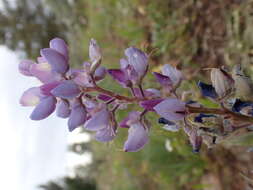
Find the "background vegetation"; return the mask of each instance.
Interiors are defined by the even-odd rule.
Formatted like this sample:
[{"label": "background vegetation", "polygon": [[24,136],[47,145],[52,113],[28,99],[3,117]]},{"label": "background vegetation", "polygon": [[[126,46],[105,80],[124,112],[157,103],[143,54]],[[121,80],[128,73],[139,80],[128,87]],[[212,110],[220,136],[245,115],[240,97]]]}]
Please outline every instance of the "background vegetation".
[{"label": "background vegetation", "polygon": [[[51,0],[18,0],[16,6],[11,6],[8,1],[4,0],[5,10],[0,12],[0,43],[7,45],[10,49],[24,51],[23,57],[37,57],[40,48],[48,46],[48,41],[56,36],[63,37],[70,45],[72,65],[79,66],[83,61],[88,59],[88,44],[91,37],[96,39],[102,48],[104,57],[103,64],[110,68],[117,66],[125,48],[132,45],[154,53],[150,60],[151,70],[158,70],[160,66],[166,63],[176,65],[182,69],[187,79],[182,86],[186,89],[192,89],[195,93],[192,99],[197,99],[210,106],[210,102],[205,102],[197,92],[196,82],[200,79],[207,81],[206,72],[201,69],[206,67],[231,66],[236,63],[242,63],[250,75],[253,71],[252,63],[253,51],[253,1],[249,0],[131,0],[63,0],[59,1]],[[82,151],[92,151],[94,162],[86,167],[80,167],[76,169],[76,178],[72,179],[65,178],[58,183],[51,182],[41,187],[50,190],[80,190],[84,189],[119,190],[133,190],[137,189],[154,190],[176,189],[183,190],[201,189],[210,190],[234,190],[253,189],[253,154],[245,150],[253,144],[251,136],[245,141],[235,141],[236,146],[224,145],[211,150],[204,149],[200,154],[193,154],[189,143],[183,133],[173,133],[164,131],[157,123],[157,116],[150,114],[149,119],[153,125],[149,144],[141,151],[137,153],[122,153],[122,145],[126,137],[127,130],[120,129],[119,136],[113,143],[103,144],[92,141],[88,144],[79,145]],[[109,85],[113,81],[108,77],[102,84],[117,91],[122,91],[118,84]],[[146,87],[155,85],[153,76],[148,76],[145,85]],[[118,116],[119,120],[127,114],[123,112]],[[172,150],[168,148],[170,142]],[[73,151],[78,151],[72,146]]]}]

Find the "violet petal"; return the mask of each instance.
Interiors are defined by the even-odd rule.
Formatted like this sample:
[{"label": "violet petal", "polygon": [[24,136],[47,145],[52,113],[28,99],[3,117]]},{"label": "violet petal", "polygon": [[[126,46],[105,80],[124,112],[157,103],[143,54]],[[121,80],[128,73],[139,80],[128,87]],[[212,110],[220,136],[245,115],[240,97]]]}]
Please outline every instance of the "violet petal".
[{"label": "violet petal", "polygon": [[53,82],[52,82],[45,84],[41,86],[40,87],[41,93],[46,96],[51,96],[52,95],[50,91],[60,84],[60,82],[59,81],[55,81]]},{"label": "violet petal", "polygon": [[36,63],[32,62],[34,61],[28,60],[24,60],[22,61],[21,61],[18,68],[19,68],[19,72],[24,75],[27,76],[33,76],[33,75],[30,71],[31,66]]},{"label": "violet petal", "polygon": [[42,62],[44,63],[40,63],[31,65],[30,69],[30,73],[43,83],[49,83],[54,81],[58,81],[61,80],[61,76],[57,73],[53,73],[52,70],[51,65],[46,62]]},{"label": "violet petal", "polygon": [[127,152],[134,152],[138,151],[144,147],[144,145],[148,143],[148,130],[144,128],[144,126],[140,123],[135,123],[137,124],[133,124],[128,131],[128,138],[124,145],[124,151]]},{"label": "violet petal", "polygon": [[95,71],[94,75],[94,79],[97,81],[104,79],[106,75],[106,71],[105,67],[99,66],[101,67],[98,67]]},{"label": "violet petal", "polygon": [[46,97],[42,99],[41,99],[40,103],[37,105],[30,116],[31,119],[34,120],[41,120],[47,118],[50,114],[54,112],[56,105],[55,107],[56,103],[56,98],[55,98],[51,96],[47,97]]},{"label": "violet petal", "polygon": [[72,73],[73,79],[74,82],[79,85],[83,87],[92,87],[93,85],[92,79],[89,74],[88,72],[84,71],[77,71]]},{"label": "violet petal", "polygon": [[163,86],[170,86],[172,88],[173,83],[170,78],[171,77],[166,76],[156,72],[153,72],[154,75],[159,83]]},{"label": "violet petal", "polygon": [[57,97],[69,99],[77,97],[80,93],[81,92],[79,88],[74,82],[70,80],[65,80],[67,81],[64,81],[55,88],[52,90],[51,91],[52,94]]},{"label": "violet petal", "polygon": [[129,128],[132,123],[136,123],[136,120],[137,122],[140,116],[140,112],[134,111],[133,111],[129,113],[127,117],[122,120],[119,125],[120,127],[125,128]]},{"label": "violet petal", "polygon": [[67,61],[68,59],[68,47],[64,40],[59,38],[55,38],[51,40],[50,43],[50,48],[51,48],[62,54],[66,59]]},{"label": "violet petal", "polygon": [[65,118],[69,117],[71,111],[69,106],[70,106],[68,102],[65,100],[61,100],[57,103],[56,108],[56,115],[61,118]]},{"label": "violet petal", "polygon": [[125,55],[126,55],[128,59],[128,63],[133,66],[135,70],[139,75],[141,77],[145,75],[147,70],[148,64],[148,58],[146,54],[147,53],[142,52],[141,50],[134,47],[130,47],[125,50]]},{"label": "violet petal", "polygon": [[154,108],[155,106],[164,100],[165,99],[154,99],[150,100],[147,100],[140,102],[140,106],[149,111],[155,111]]},{"label": "violet petal", "polygon": [[174,86],[178,84],[183,78],[183,76],[181,72],[182,71],[180,71],[174,67],[168,64],[165,64],[162,69],[162,74],[168,76],[171,80],[172,81]]},{"label": "violet petal", "polygon": [[69,131],[73,131],[76,128],[84,124],[87,118],[86,109],[85,111],[84,105],[83,107],[80,103],[80,105],[76,106],[73,108],[72,109],[69,117],[68,124]]},{"label": "violet petal", "polygon": [[62,54],[55,50],[51,48],[46,48],[41,50],[41,54],[47,61],[52,67],[52,71],[63,74],[67,72],[69,68],[68,62],[67,60]]},{"label": "violet petal", "polygon": [[120,83],[124,85],[128,84],[127,83],[128,78],[126,76],[124,72],[125,71],[123,71],[119,69],[109,69],[108,72],[112,77],[115,81],[116,80]]},{"label": "violet petal", "polygon": [[109,124],[110,115],[107,109],[105,108],[95,114],[85,123],[84,128],[91,131],[97,131],[102,129],[108,126]]},{"label": "violet petal", "polygon": [[38,87],[34,87],[30,88],[24,92],[20,99],[20,104],[23,106],[34,106],[38,104],[39,104],[40,100],[43,96],[41,93],[40,88]]},{"label": "violet petal", "polygon": [[97,131],[95,137],[96,140],[102,142],[108,142],[114,139],[116,135],[116,130],[113,129],[109,126],[106,127],[102,129]]},{"label": "violet petal", "polygon": [[185,116],[185,103],[179,100],[180,99],[173,98],[170,98],[166,99],[155,106],[154,109],[156,112],[158,114],[168,120],[180,120],[184,118]]}]

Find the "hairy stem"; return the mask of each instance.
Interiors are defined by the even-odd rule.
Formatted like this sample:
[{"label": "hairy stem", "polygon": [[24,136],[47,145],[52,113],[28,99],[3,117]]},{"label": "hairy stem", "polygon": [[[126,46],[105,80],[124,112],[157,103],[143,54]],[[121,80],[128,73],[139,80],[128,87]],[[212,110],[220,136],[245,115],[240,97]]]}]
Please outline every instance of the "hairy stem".
[{"label": "hairy stem", "polygon": [[95,87],[89,87],[82,90],[85,92],[97,92],[102,93],[115,98],[119,100],[125,101],[128,102],[133,102],[131,103],[142,101],[147,99],[145,98],[129,97],[120,95],[111,91],[107,90],[96,85]]},{"label": "hairy stem", "polygon": [[235,113],[227,109],[221,108],[223,109],[215,108],[209,108],[199,107],[195,107],[187,106],[187,109],[188,113],[207,113],[211,114],[226,115],[230,116],[235,119],[249,122],[253,123],[253,117],[251,117]]}]

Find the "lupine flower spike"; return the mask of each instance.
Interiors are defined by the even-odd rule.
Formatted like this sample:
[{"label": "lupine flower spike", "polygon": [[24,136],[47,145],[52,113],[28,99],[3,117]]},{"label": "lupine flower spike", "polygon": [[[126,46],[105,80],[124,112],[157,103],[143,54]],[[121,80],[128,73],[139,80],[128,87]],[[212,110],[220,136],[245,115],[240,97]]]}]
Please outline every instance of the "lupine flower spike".
[{"label": "lupine flower spike", "polygon": [[[90,131],[96,140],[102,142],[109,142],[117,139],[117,134],[122,130],[118,130],[119,126],[124,130],[128,130],[128,135],[123,146],[124,152],[135,152],[141,150],[149,141],[149,136],[152,131],[150,123],[147,119],[146,115],[149,111],[157,115],[157,123],[161,125],[168,132],[176,132],[183,129],[189,138],[189,141],[195,153],[199,152],[204,142],[208,148],[216,146],[221,142],[229,138],[234,132],[243,128],[250,128],[253,124],[253,119],[252,84],[251,80],[244,75],[240,66],[236,66],[233,70],[231,76],[229,71],[218,68],[211,69],[209,84],[199,81],[197,84],[203,97],[209,98],[221,106],[218,108],[211,108],[205,107],[195,100],[186,100],[183,94],[187,93],[178,88],[184,81],[184,77],[182,72],[176,68],[168,64],[163,65],[161,72],[153,72],[154,78],[159,84],[160,89],[152,88],[144,89],[142,84],[148,71],[149,66],[148,62],[149,56],[141,50],[135,47],[130,47],[125,50],[125,57],[119,60],[119,68],[114,68],[106,69],[102,64],[102,56],[101,49],[96,40],[91,39],[89,46],[89,61],[85,61],[80,69],[73,69],[70,67],[69,50],[67,44],[63,39],[56,38],[49,41],[49,48],[41,49],[40,54],[36,61],[29,60],[25,60],[20,63],[18,68],[21,74],[28,77],[35,77],[41,82],[40,86],[32,87],[25,91],[21,97],[20,102],[21,106],[33,106],[35,107],[30,116],[31,120],[41,120],[50,116],[55,110],[58,117],[66,119],[69,131],[72,131],[79,127],[83,127],[85,130]],[[132,96],[127,96],[113,92],[100,86],[99,82],[103,80],[107,74],[108,74],[124,88],[130,90]],[[134,104],[139,106],[142,111],[137,111],[131,110],[127,117],[119,122],[116,118],[119,109],[126,109],[128,104]]]}]

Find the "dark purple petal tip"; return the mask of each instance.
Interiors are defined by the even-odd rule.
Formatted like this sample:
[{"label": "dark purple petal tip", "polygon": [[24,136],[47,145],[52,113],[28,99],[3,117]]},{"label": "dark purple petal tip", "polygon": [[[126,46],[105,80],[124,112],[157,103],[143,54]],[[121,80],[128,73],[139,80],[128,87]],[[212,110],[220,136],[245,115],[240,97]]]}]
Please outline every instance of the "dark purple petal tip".
[{"label": "dark purple petal tip", "polygon": [[106,102],[112,99],[112,97],[104,94],[99,94],[97,97],[98,99],[103,101]]},{"label": "dark purple petal tip", "polygon": [[173,83],[169,77],[156,72],[153,72],[154,75],[159,83],[163,86],[171,86],[172,88],[173,84]]},{"label": "dark purple petal tip", "polygon": [[165,99],[154,99],[150,100],[147,100],[140,102],[140,106],[149,111],[155,111],[154,108],[155,106],[164,100]]},{"label": "dark purple petal tip", "polygon": [[249,107],[252,107],[252,111],[253,109],[253,102],[245,101],[239,100],[241,99],[236,99],[232,107],[232,111],[235,112],[240,112],[243,108],[251,106]]},{"label": "dark purple petal tip", "polygon": [[215,90],[215,89],[212,85],[204,83],[200,81],[198,83],[198,87],[199,87],[201,92],[203,96],[209,97],[215,99],[219,96],[217,94]]},{"label": "dark purple petal tip", "polygon": [[200,113],[199,115],[194,118],[194,122],[202,123],[204,118],[217,117],[214,115],[210,114],[206,114]]},{"label": "dark purple petal tip", "polygon": [[109,69],[108,72],[112,77],[115,81],[116,80],[120,83],[124,83],[124,85],[127,81],[127,78],[124,72],[125,71],[123,71],[119,69]]}]

